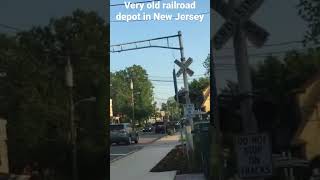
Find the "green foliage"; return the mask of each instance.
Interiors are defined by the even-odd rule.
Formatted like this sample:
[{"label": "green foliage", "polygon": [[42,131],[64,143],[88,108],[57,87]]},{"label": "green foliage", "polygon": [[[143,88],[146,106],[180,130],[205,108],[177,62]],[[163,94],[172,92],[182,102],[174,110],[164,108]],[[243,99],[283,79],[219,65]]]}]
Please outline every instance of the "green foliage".
[{"label": "green foliage", "polygon": [[[106,59],[103,53],[104,45],[103,38],[107,37],[104,22],[96,13],[77,10],[71,16],[67,16],[57,19],[52,19],[48,25],[43,27],[35,27],[28,31],[22,32],[13,37],[0,36],[0,69],[5,69],[8,76],[1,80],[0,96],[6,97],[0,104],[1,112],[8,120],[9,153],[10,167],[13,171],[21,169],[27,161],[38,161],[41,166],[53,167],[59,172],[63,172],[67,175],[71,173],[70,152],[70,138],[68,90],[65,85],[65,67],[67,56],[69,56],[73,65],[75,86],[73,91],[75,103],[82,98],[96,97],[97,101],[81,103],[76,108],[76,118],[79,128],[78,137],[80,157],[78,162],[81,167],[85,164],[91,168],[82,171],[81,176],[86,177],[85,173],[105,166],[105,162],[98,163],[106,152],[107,146],[106,114],[108,89],[108,81],[106,67]],[[102,177],[104,170],[95,173],[98,179]],[[91,161],[86,161],[85,156],[91,157]],[[94,154],[96,157],[90,156]]]},{"label": "green foliage", "polygon": [[195,104],[195,108],[197,109],[201,109],[201,106],[204,101],[204,98],[203,93],[206,88],[209,87],[210,83],[209,78],[207,77],[202,77],[198,79],[194,79],[189,85],[189,94],[191,103]]},{"label": "green foliage", "polygon": [[301,17],[307,22],[308,28],[308,29],[305,36],[305,43],[312,42],[319,44],[320,32],[320,15],[319,11],[320,7],[320,2],[317,0],[300,0],[300,2],[298,6],[298,12]]},{"label": "green foliage", "polygon": [[253,72],[253,76],[254,88],[258,91],[262,93],[268,94],[272,96],[276,99],[282,97],[287,94],[294,89],[299,88],[318,71],[320,62],[318,57],[319,57],[317,50],[303,54],[295,52],[296,51],[288,52],[284,58],[280,60],[279,58],[273,57],[269,57],[263,62],[259,66],[257,71]]},{"label": "green foliage", "polygon": [[206,75],[209,76],[210,74],[210,54],[208,54],[207,58],[204,60],[203,65],[203,66],[206,70]]},{"label": "green foliage", "polygon": [[[253,89],[257,96],[254,100],[254,109],[256,116],[261,128],[269,128],[268,131],[282,126],[292,129],[297,125],[296,123],[294,111],[294,105],[291,101],[293,91],[300,88],[310,79],[311,79],[320,68],[319,54],[319,50],[315,49],[305,53],[288,52],[286,56],[282,58],[272,57],[274,56],[267,57],[264,61],[260,63],[256,69],[252,71]],[[240,99],[235,98],[239,92],[237,83],[229,81],[226,86],[222,91],[223,94],[233,95],[233,98],[221,98],[219,103],[220,105],[220,117],[225,119],[221,121],[224,128],[237,133],[240,129],[241,123],[239,123],[241,119],[240,115],[238,112]],[[234,122],[231,125],[230,122]]]},{"label": "green foliage", "polygon": [[111,74],[111,96],[113,100],[113,110],[115,115],[125,115],[127,121],[132,118],[132,91],[130,87],[130,83],[132,78],[133,85],[133,89],[135,118],[140,125],[142,123],[153,114],[154,110],[153,97],[153,87],[151,82],[148,78],[147,73],[145,69],[138,65],[134,65],[123,70],[121,70]]},{"label": "green foliage", "polygon": [[169,120],[174,121],[175,121],[179,120],[181,112],[180,106],[179,105],[174,98],[175,97],[169,97],[166,103],[162,103],[162,105],[161,110],[166,112],[166,114]]}]

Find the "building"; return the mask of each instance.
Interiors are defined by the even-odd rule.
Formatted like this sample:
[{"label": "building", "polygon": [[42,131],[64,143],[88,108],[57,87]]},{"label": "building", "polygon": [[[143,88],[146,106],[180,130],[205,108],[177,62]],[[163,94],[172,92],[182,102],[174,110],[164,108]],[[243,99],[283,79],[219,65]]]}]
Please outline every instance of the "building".
[{"label": "building", "polygon": [[112,101],[112,99],[110,99],[110,119],[112,119],[113,115]]},{"label": "building", "polygon": [[113,123],[111,124],[116,123],[120,123],[120,117],[116,116],[114,116],[113,109],[113,102],[111,98],[110,100],[110,123]]},{"label": "building", "polygon": [[205,113],[206,111],[207,113],[210,112],[210,86],[208,87],[203,91],[204,101],[202,105],[201,106]]},{"label": "building", "polygon": [[292,143],[295,146],[299,146],[303,154],[308,160],[312,160],[316,157],[320,157],[320,97],[320,71],[315,77],[311,79],[299,89],[295,91],[295,94],[298,114],[297,115],[299,118],[299,123],[298,128],[294,136]]},{"label": "building", "polygon": [[0,174],[8,174],[9,172],[8,152],[7,149],[7,134],[6,127],[7,121],[5,119],[1,119],[0,117]]}]

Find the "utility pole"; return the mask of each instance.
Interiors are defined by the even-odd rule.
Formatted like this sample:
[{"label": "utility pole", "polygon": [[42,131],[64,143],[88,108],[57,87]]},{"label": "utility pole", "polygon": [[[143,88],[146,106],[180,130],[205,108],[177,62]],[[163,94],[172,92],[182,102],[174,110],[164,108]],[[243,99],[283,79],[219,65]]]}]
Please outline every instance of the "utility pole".
[{"label": "utility pole", "polygon": [[[163,48],[168,49],[179,50],[181,55],[181,61],[176,60],[175,63],[179,65],[182,68],[178,71],[177,76],[179,77],[183,72],[184,86],[184,87],[187,93],[186,94],[186,99],[187,105],[190,105],[189,92],[187,74],[191,76],[192,76],[194,72],[190,69],[187,67],[192,63],[192,59],[190,58],[186,60],[184,56],[184,50],[182,40],[182,34],[179,30],[178,34],[169,36],[161,37],[139,41],[124,43],[113,45],[110,46],[110,52],[113,53],[120,52],[129,51],[148,48]],[[188,135],[186,136],[187,140],[187,148],[194,150],[193,149],[193,145],[192,140],[191,131],[193,127],[193,122],[192,118],[188,117],[186,129]],[[169,39],[173,39],[171,38],[179,38],[179,47],[170,46]],[[167,42],[167,46],[163,45],[156,45],[151,42],[156,41],[163,40],[161,39],[166,39],[168,43]],[[139,46],[138,45],[138,44],[144,44]],[[133,48],[132,45],[136,45]],[[126,46],[131,46],[129,47],[124,47]]]},{"label": "utility pole", "polygon": [[[185,127],[187,144],[187,154],[189,159],[189,151],[193,152],[193,143],[192,136],[191,132],[193,127],[193,122],[192,117],[188,117],[187,120]],[[191,104],[189,96],[189,90],[187,74],[186,70],[183,70],[183,75],[184,87],[186,92],[185,95],[186,103],[187,105]],[[185,63],[184,49],[182,39],[182,32],[180,31],[178,31],[179,44],[180,48],[181,62],[184,63]]]},{"label": "utility pole", "polygon": [[[243,129],[246,134],[253,133],[258,133],[258,127],[252,111],[252,107],[253,101],[251,96],[252,92],[252,85],[251,80],[250,67],[248,59],[247,40],[247,34],[243,23],[239,22],[235,24],[235,31],[233,39],[235,59],[236,65],[239,88],[240,95],[244,95],[245,98],[240,103],[240,108],[242,120],[242,125]],[[230,0],[229,9],[230,8],[229,12],[231,17],[232,9],[240,5],[241,0]],[[250,180],[258,180],[262,178],[253,178]]]},{"label": "utility pole", "polygon": [[[235,58],[240,94],[241,98],[240,105],[241,115],[242,119],[243,135],[236,135],[235,145],[237,156],[238,172],[238,176],[243,179],[258,179],[261,177],[271,176],[273,174],[272,169],[272,159],[271,144],[268,135],[265,133],[258,133],[258,126],[253,114],[252,107],[253,102],[252,95],[252,87],[250,73],[250,68],[248,60],[247,43],[247,38],[255,47],[259,48],[263,46],[268,39],[269,33],[264,29],[250,19],[251,17],[263,3],[265,0],[230,0],[227,2],[223,0],[218,0],[213,2],[213,7],[226,21],[220,28],[213,39],[213,47],[217,50],[221,49],[229,40],[233,35],[233,41]],[[245,149],[252,147],[258,147],[263,151],[249,154],[246,153]],[[268,171],[255,172],[247,170],[259,166],[264,166]],[[255,139],[265,139],[264,144],[256,143]],[[253,157],[257,161],[252,161]],[[265,159],[262,161],[259,159]]]},{"label": "utility pole", "polygon": [[[178,108],[179,106],[179,98],[178,94],[177,81],[175,69],[173,69],[173,78],[175,93],[177,105]],[[180,130],[181,144],[183,148],[183,138],[182,127],[182,123],[180,123]]]},{"label": "utility pole", "polygon": [[132,123],[131,121],[134,131],[135,129],[135,114],[134,99],[134,92],[133,85],[133,81],[131,78],[130,84],[130,88],[132,91]]},{"label": "utility pole", "polygon": [[223,157],[223,152],[221,140],[222,134],[221,135],[220,124],[219,114],[218,101],[217,85],[216,81],[215,64],[215,60],[213,57],[213,51],[211,55],[210,53],[210,82],[212,89],[210,90],[212,95],[212,99],[210,103],[213,110],[213,111],[210,112],[210,123],[212,128],[210,132],[210,136],[211,138],[210,140],[211,144],[210,151],[211,155],[210,157],[210,161],[212,164],[210,172],[210,176],[212,179],[216,179],[220,180],[223,179],[223,169],[222,165]]},{"label": "utility pole", "polygon": [[[245,96],[245,98],[240,105],[244,131],[247,133],[257,133],[258,129],[256,120],[254,119],[254,115],[252,111],[252,106],[253,102],[251,97],[252,93],[252,87],[250,70],[250,66],[248,61],[247,42],[247,36],[242,23],[238,23],[236,26],[233,42],[234,42],[234,49],[236,66],[239,85],[239,90],[240,94]],[[240,4],[242,0],[230,0],[230,8],[232,9]]]},{"label": "utility pole", "polygon": [[76,137],[77,137],[76,133],[76,129],[74,117],[74,111],[73,92],[73,85],[74,87],[73,80],[73,71],[72,66],[70,61],[70,57],[68,57],[67,64],[65,69],[66,73],[66,84],[68,88],[69,92],[70,113],[69,115],[70,117],[70,125],[71,135],[72,153],[72,168],[73,180],[78,180],[78,176],[77,159],[77,141]]}]

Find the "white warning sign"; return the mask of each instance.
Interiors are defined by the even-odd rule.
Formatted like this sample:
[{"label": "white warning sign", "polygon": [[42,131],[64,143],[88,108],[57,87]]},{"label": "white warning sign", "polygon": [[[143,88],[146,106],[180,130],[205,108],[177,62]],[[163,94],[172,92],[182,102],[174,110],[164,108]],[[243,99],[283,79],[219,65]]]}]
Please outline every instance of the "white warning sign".
[{"label": "white warning sign", "polygon": [[237,157],[238,163],[238,173],[240,178],[244,178],[263,177],[272,175],[272,158],[271,145],[268,134],[253,134],[251,135],[241,135],[236,138]]}]

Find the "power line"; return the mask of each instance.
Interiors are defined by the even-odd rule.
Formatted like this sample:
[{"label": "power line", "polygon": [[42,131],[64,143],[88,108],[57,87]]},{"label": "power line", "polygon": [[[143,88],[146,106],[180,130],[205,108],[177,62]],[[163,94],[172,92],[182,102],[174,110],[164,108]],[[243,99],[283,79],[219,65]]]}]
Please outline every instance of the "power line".
[{"label": "power line", "polygon": [[[135,2],[131,2],[131,4],[142,4],[154,2],[160,1],[162,0],[148,0],[146,1],[141,1]],[[125,6],[125,3],[121,3],[119,4],[113,4],[109,5],[112,7],[119,6]]]},{"label": "power line", "polygon": [[[263,47],[267,47],[282,46],[294,44],[303,43],[303,41],[301,40],[297,40],[295,41],[289,41],[276,43],[272,43],[264,45]],[[227,47],[225,48],[220,49],[222,50],[232,50],[235,48],[231,47]],[[253,48],[256,46],[248,46],[248,48]]]},{"label": "power line", "polygon": [[168,82],[172,83],[173,81],[174,80],[170,81],[172,80],[152,80],[152,79],[149,81],[160,82]]},{"label": "power line", "polygon": [[0,23],[0,27],[3,28],[12,30],[17,31],[25,31],[21,29],[13,26],[11,26],[4,24]]},{"label": "power line", "polygon": [[[154,79],[148,79],[151,81],[156,82],[160,82],[171,83],[175,82],[172,80],[168,80]],[[183,80],[179,79],[178,80],[180,83],[184,81]],[[193,78],[189,79],[192,80],[196,80],[196,78],[191,79]]]},{"label": "power line", "polygon": [[154,99],[166,101],[169,99],[160,98],[154,97]]},{"label": "power line", "polygon": [[[171,76],[155,76],[149,75],[149,77],[154,78],[170,79],[174,78]],[[205,77],[205,74],[196,74],[198,75],[194,75],[191,77]]]},{"label": "power line", "polygon": [[[248,56],[251,57],[261,57],[261,58],[272,55],[277,54],[281,54],[279,55],[286,53],[290,51],[295,51],[302,52],[310,49],[319,48],[319,46],[314,46],[316,47],[303,48],[298,50],[294,50],[274,51],[262,53],[249,54]],[[288,41],[284,42],[272,43],[264,45],[264,47],[270,47],[287,45],[294,44],[303,43],[303,41],[301,40],[296,40],[292,41]],[[99,54],[91,55],[77,55],[73,54],[74,56],[78,56],[81,58],[91,58],[104,57],[107,55],[103,53]],[[4,24],[0,23],[0,27],[17,31],[23,31],[23,29],[17,27],[11,26]],[[226,58],[234,58],[234,56],[232,55],[220,55],[222,56],[217,56],[214,58],[221,58],[219,59]],[[112,46],[119,46],[128,44],[132,44],[133,42],[130,43],[114,45]],[[159,38],[146,40],[147,41],[154,40],[158,40],[165,37],[163,37]],[[68,55],[59,55],[56,57],[68,57]],[[230,49],[234,49],[229,47],[230,48],[224,48],[224,50]],[[208,13],[200,13],[203,14],[210,14],[210,12],[206,12]],[[49,54],[51,52],[44,52],[45,54]],[[234,65],[232,64],[228,64],[224,63],[226,65]],[[222,65],[223,63],[218,63],[217,65],[221,64]],[[250,46],[248,47],[252,47],[254,46]],[[149,1],[144,1],[147,2]],[[156,1],[158,0],[154,0]]]},{"label": "power line", "polygon": [[[264,57],[276,55],[280,55],[285,54],[291,51],[301,52],[305,52],[305,51],[317,48],[319,48],[320,46],[316,46],[314,47],[305,48],[297,49],[288,50],[280,51],[273,51],[261,53],[258,53],[248,54],[249,57]],[[219,56],[215,56],[214,58],[220,58],[218,59],[229,58],[234,58],[234,55],[223,55]]]}]

